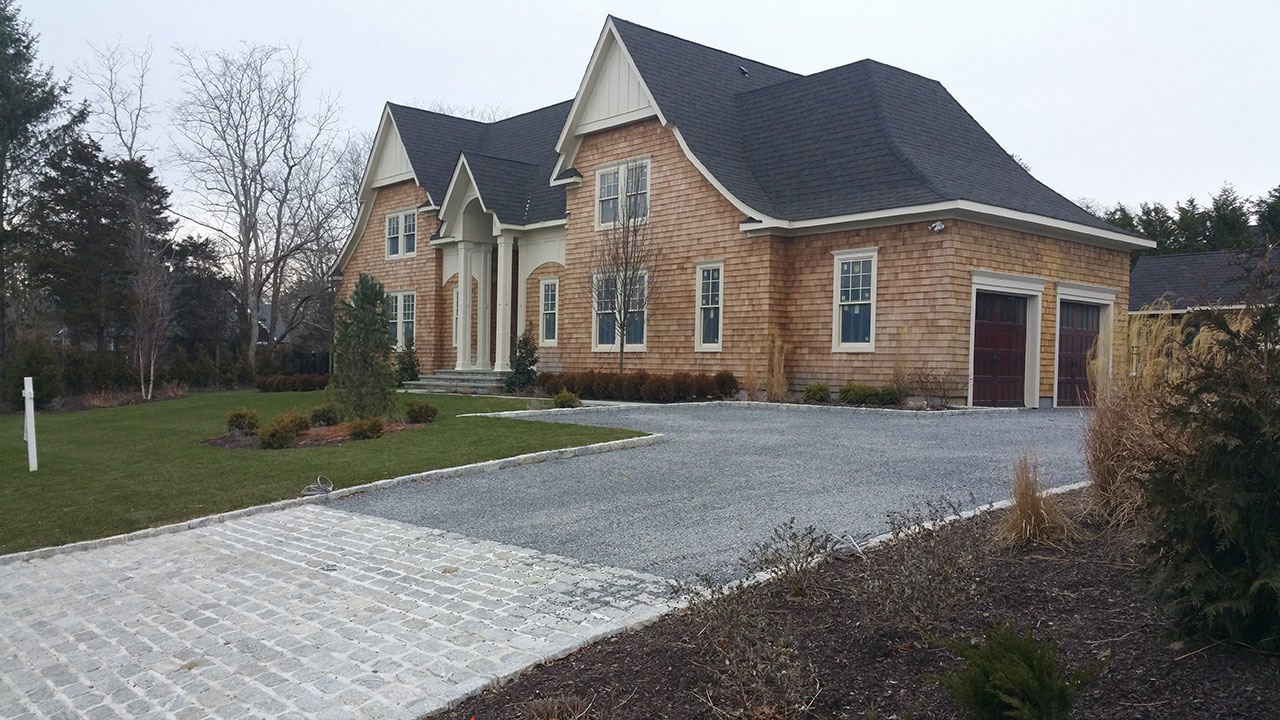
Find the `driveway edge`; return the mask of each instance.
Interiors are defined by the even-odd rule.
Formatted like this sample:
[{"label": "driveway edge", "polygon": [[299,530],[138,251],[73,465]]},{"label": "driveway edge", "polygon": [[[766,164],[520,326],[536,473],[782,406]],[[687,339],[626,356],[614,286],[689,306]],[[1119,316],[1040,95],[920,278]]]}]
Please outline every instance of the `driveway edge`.
[{"label": "driveway edge", "polygon": [[740,400],[709,400],[700,401],[669,403],[646,403],[599,401],[583,401],[594,403],[575,408],[551,408],[475,413],[458,416],[466,417],[533,418],[546,415],[580,413],[587,411],[605,411],[640,408],[675,408],[693,405],[702,406],[739,406],[793,412],[820,412],[876,414],[908,414],[926,417],[941,415],[964,415],[968,414],[1021,412],[1029,408],[998,408],[980,407],[950,408],[935,410],[912,410],[897,408],[878,408],[832,404],[828,405]]},{"label": "driveway edge", "polygon": [[27,561],[125,543],[151,537],[179,532],[248,516],[290,508],[306,504],[325,503],[357,493],[388,488],[408,483],[447,479],[495,471],[512,467],[653,445],[666,440],[660,432],[647,435],[580,446],[541,451],[481,462],[409,474],[335,490],[324,495],[293,498],[234,510],[175,523],[102,538],[0,555],[0,565]]}]

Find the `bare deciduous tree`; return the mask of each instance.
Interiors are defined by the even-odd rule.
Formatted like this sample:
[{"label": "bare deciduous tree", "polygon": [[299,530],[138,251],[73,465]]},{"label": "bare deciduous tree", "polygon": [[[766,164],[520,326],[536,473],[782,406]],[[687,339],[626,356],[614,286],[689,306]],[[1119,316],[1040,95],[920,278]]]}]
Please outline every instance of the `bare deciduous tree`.
[{"label": "bare deciduous tree", "polygon": [[429,103],[426,108],[429,111],[451,116],[469,119],[485,123],[490,123],[505,119],[511,114],[507,109],[499,105],[477,106],[466,106],[443,102],[438,99]]},{"label": "bare deciduous tree", "polygon": [[225,242],[232,260],[244,313],[248,365],[256,365],[260,303],[267,288],[278,301],[292,259],[314,242],[315,234],[305,221],[310,194],[323,193],[333,169],[329,161],[337,116],[336,103],[323,99],[313,114],[303,108],[302,86],[309,68],[291,48],[246,45],[238,52],[192,53],[178,48],[185,96],[175,111],[176,130],[183,141],[177,155],[193,183],[203,217],[187,218],[210,229]]},{"label": "bare deciduous tree", "polygon": [[648,309],[655,299],[657,286],[654,276],[659,258],[660,246],[653,236],[648,209],[648,163],[634,160],[604,174],[605,197],[598,198],[600,222],[606,229],[598,233],[592,251],[590,284],[599,340],[611,330],[618,350],[618,371],[624,372],[625,348],[629,334],[643,342]]},{"label": "bare deciduous tree", "polygon": [[93,89],[94,96],[91,100],[91,115],[96,126],[94,133],[103,145],[118,144],[121,156],[132,161],[153,150],[146,138],[154,108],[146,99],[147,80],[154,51],[150,43],[140,50],[119,44],[99,46],[90,43],[94,61],[79,65],[75,72],[77,78]]}]

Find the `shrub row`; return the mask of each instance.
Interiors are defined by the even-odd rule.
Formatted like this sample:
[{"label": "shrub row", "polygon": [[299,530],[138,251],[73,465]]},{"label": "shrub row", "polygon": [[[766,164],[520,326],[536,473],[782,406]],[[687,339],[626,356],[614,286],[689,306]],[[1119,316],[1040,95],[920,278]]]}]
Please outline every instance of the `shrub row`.
[{"label": "shrub row", "polygon": [[256,382],[256,388],[261,392],[311,391],[324,389],[328,385],[330,376],[326,374],[296,374],[294,375],[279,375],[259,377]]},{"label": "shrub row", "polygon": [[680,372],[669,375],[651,374],[643,370],[623,374],[593,371],[560,373],[539,373],[536,382],[539,389],[552,395],[565,390],[582,398],[608,400],[642,401],[659,403],[731,397],[739,388],[738,379],[731,373],[724,370],[715,376]]}]

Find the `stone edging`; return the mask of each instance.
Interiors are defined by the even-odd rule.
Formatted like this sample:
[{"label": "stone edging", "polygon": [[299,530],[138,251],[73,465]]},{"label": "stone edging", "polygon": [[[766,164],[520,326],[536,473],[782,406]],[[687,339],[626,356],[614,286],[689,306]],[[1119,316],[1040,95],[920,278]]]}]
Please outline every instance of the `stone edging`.
[{"label": "stone edging", "polygon": [[325,495],[292,498],[175,523],[102,538],[0,555],[0,565],[45,558],[63,554],[125,543],[149,537],[174,533],[248,516],[290,508],[306,504],[326,503],[356,493],[388,488],[408,483],[447,479],[489,472],[524,465],[653,445],[666,440],[660,432],[642,436],[580,446],[535,452],[510,457],[410,474],[335,490]]},{"label": "stone edging", "polygon": [[825,405],[737,400],[712,400],[676,403],[628,403],[592,404],[577,408],[556,408],[503,411],[466,414],[458,417],[503,417],[508,418],[537,417],[541,415],[593,411],[641,408],[668,408],[696,406],[740,406],[772,409],[794,412],[818,411],[823,412],[848,412],[882,414],[902,413],[923,416],[972,414],[998,412],[1019,412],[1029,408],[988,408],[984,407],[962,408],[952,408],[937,410],[914,410],[838,405]]}]

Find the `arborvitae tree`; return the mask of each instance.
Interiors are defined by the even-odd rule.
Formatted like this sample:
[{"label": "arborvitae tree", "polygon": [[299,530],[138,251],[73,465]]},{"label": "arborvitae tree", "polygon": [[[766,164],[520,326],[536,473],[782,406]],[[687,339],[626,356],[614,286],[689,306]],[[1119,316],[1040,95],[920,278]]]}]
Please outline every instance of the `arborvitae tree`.
[{"label": "arborvitae tree", "polygon": [[357,280],[349,302],[344,302],[339,309],[334,344],[334,371],[327,389],[329,400],[346,420],[382,416],[394,411],[396,380],[391,361],[393,347],[390,328],[391,314],[387,295],[382,284],[363,272]]},{"label": "arborvitae tree", "polygon": [[5,344],[10,335],[7,323],[17,261],[14,252],[24,239],[32,236],[28,222],[31,201],[37,196],[37,184],[49,157],[66,143],[86,117],[86,110],[71,108],[68,101],[70,90],[69,83],[54,81],[51,71],[36,65],[36,36],[18,14],[18,9],[12,0],[0,0],[0,356],[5,355]]},{"label": "arborvitae tree", "polygon": [[511,369],[504,380],[504,389],[508,391],[522,390],[531,386],[535,383],[537,374],[536,367],[538,360],[535,332],[532,327],[527,327],[518,338],[510,362]]}]

